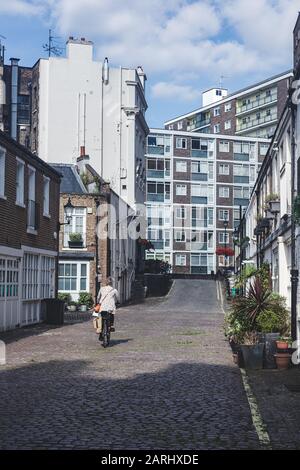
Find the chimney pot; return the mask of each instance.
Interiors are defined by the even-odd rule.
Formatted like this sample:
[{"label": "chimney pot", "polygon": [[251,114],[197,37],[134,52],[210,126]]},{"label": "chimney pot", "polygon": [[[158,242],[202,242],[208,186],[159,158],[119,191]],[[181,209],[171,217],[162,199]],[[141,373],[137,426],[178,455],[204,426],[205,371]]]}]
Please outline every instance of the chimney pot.
[{"label": "chimney pot", "polygon": [[85,146],[80,146],[80,156],[85,156]]}]

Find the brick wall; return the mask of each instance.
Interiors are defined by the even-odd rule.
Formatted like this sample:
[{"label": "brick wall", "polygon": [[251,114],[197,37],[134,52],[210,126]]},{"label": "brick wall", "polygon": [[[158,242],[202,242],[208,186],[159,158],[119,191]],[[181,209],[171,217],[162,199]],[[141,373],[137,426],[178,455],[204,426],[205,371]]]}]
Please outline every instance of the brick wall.
[{"label": "brick wall", "polygon": [[[16,248],[20,248],[22,245],[51,250],[57,250],[57,241],[54,234],[57,233],[59,196],[59,176],[46,164],[40,160],[35,159],[33,155],[26,151],[9,138],[0,133],[0,145],[6,149],[5,182],[5,192],[6,200],[0,197],[0,218],[1,222],[0,241],[0,245]],[[37,235],[27,233],[27,209],[16,205],[16,155],[25,162],[25,188],[24,195],[25,204],[27,207],[28,196],[28,165],[33,166],[36,170],[36,202],[38,205],[38,213],[39,227],[37,231]],[[43,177],[44,175],[50,178],[50,218],[43,216]]]}]

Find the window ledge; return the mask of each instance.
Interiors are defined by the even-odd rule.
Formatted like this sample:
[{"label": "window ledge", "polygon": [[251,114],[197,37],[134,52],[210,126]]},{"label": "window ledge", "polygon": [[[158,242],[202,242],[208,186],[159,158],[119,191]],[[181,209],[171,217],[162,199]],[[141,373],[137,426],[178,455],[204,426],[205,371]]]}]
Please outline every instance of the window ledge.
[{"label": "window ledge", "polygon": [[43,217],[50,219],[51,219],[51,215],[49,214],[43,213]]},{"label": "window ledge", "polygon": [[17,201],[15,202],[16,206],[23,208],[26,208],[26,205],[23,203]]},{"label": "window ledge", "polygon": [[7,196],[3,195],[0,194],[0,199],[7,200]]},{"label": "window ledge", "polygon": [[27,233],[32,235],[36,235],[38,234],[37,230],[31,228],[27,228]]}]

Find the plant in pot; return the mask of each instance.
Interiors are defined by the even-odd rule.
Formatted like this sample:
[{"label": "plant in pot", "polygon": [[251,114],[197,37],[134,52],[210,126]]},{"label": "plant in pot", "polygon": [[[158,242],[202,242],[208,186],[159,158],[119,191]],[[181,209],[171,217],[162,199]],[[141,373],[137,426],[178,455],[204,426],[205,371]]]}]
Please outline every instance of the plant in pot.
[{"label": "plant in pot", "polygon": [[78,311],[77,310],[77,302],[73,301],[71,301],[70,303],[69,301],[68,310],[72,312]]},{"label": "plant in pot", "polygon": [[277,294],[271,293],[270,298],[270,304],[272,304],[272,309],[270,310],[266,309],[259,314],[256,321],[260,335],[261,341],[265,343],[264,362],[264,368],[276,368],[275,357],[277,342],[281,335],[287,331],[288,327],[288,321],[289,315],[285,305],[285,299]]},{"label": "plant in pot", "polygon": [[264,343],[259,342],[259,334],[255,331],[248,331],[244,336],[243,340],[243,344],[241,344],[241,348],[243,356],[245,367],[247,369],[262,369],[263,361]]},{"label": "plant in pot", "polygon": [[267,195],[265,199],[266,204],[271,213],[276,213],[280,212],[280,204],[279,197],[277,193],[271,193]]},{"label": "plant in pot", "polygon": [[57,296],[58,299],[63,301],[65,305],[65,309],[66,311],[67,307],[71,301],[71,295],[69,293],[65,293],[59,292]]},{"label": "plant in pot", "polygon": [[[259,354],[261,354],[261,360],[263,359],[264,347],[264,342],[261,335],[259,335],[259,331],[261,331],[263,322],[270,313],[274,311],[279,318],[276,317],[276,322],[283,326],[287,320],[287,313],[283,304],[271,291],[267,286],[267,282],[259,272],[250,284],[245,294],[236,298],[233,302],[233,313],[240,318],[244,318],[245,325],[248,325],[245,332],[250,334],[255,333],[257,337],[254,343],[246,344],[246,346],[252,346],[254,358]],[[241,346],[245,361],[245,367],[247,362],[245,356],[250,357],[251,348],[242,348],[246,337],[248,343],[249,343],[249,339],[246,334],[242,339]],[[270,329],[277,328],[277,325],[272,325]],[[263,344],[259,348],[258,344]],[[248,368],[253,368],[250,364]]]},{"label": "plant in pot", "polygon": [[85,312],[93,306],[93,299],[92,295],[88,292],[80,292],[79,294],[79,298],[78,303],[80,311]]},{"label": "plant in pot", "polygon": [[69,248],[81,248],[83,245],[83,241],[82,234],[80,233],[70,233],[69,236]]}]

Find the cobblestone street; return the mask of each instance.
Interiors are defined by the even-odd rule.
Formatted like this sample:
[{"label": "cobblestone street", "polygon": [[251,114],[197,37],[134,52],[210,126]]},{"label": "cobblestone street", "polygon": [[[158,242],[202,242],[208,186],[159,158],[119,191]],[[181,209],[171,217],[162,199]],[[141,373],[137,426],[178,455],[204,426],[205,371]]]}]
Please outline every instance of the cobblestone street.
[{"label": "cobblestone street", "polygon": [[2,335],[7,344],[7,365],[0,368],[0,388],[1,392],[0,411],[0,440],[2,449],[81,449],[88,448],[103,449],[259,449],[260,445],[253,424],[239,369],[232,364],[231,352],[223,337],[223,316],[217,302],[216,285],[213,281],[176,281],[167,299],[149,299],[143,304],[119,309],[111,345],[107,350],[103,349],[89,321],[53,328],[43,325]]}]

